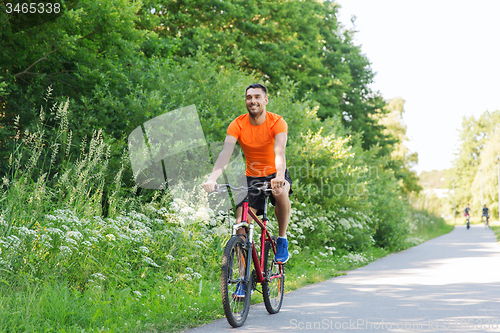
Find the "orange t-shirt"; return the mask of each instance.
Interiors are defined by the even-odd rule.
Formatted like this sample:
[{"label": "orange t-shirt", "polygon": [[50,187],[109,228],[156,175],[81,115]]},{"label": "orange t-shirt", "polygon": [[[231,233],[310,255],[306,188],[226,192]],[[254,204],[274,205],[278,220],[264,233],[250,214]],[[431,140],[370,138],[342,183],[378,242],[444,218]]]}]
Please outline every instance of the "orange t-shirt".
[{"label": "orange t-shirt", "polygon": [[276,172],[274,148],[275,136],[280,133],[287,132],[287,123],[282,117],[276,114],[266,111],[266,119],[263,124],[256,126],[251,124],[248,113],[238,117],[228,126],[227,134],[237,138],[245,156],[246,164],[246,175],[253,177],[262,177],[267,176]]}]

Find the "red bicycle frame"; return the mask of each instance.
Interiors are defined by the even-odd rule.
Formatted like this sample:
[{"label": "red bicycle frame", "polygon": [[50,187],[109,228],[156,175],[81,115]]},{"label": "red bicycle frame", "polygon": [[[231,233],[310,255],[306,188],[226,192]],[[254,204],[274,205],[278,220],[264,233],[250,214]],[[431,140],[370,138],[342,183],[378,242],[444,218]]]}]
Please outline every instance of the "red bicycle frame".
[{"label": "red bicycle frame", "polygon": [[[261,229],[261,250],[260,261],[258,255],[255,248],[255,244],[253,243],[253,239],[249,237],[249,241],[252,245],[252,258],[254,265],[257,277],[257,283],[262,283],[266,280],[263,275],[264,259],[265,245],[265,241],[269,241],[272,246],[274,254],[276,252],[276,248],[274,243],[271,238],[266,226],[268,220],[266,216],[267,206],[267,196],[265,208],[264,217],[262,221],[249,209],[247,199],[243,203],[243,208],[242,219],[241,223],[248,223],[248,215],[250,215],[259,226]],[[282,265],[279,265],[280,269],[280,274],[267,279],[280,278],[283,274],[283,269]],[[250,265],[248,265],[248,273],[249,271]],[[249,234],[252,236],[252,233]]]}]

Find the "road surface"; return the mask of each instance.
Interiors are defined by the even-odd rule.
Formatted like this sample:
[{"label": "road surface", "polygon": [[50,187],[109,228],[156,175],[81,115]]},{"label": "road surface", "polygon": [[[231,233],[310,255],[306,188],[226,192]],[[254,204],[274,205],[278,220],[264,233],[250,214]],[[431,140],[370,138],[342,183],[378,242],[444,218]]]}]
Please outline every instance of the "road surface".
[{"label": "road surface", "polygon": [[246,323],[241,328],[233,329],[224,318],[189,331],[193,333],[228,332],[359,332],[500,332],[500,247],[493,232],[482,225],[474,225],[468,230],[463,226],[458,226],[450,233],[399,253],[393,254],[341,276],[285,294],[282,310],[277,315],[269,315],[262,304],[252,305]]}]

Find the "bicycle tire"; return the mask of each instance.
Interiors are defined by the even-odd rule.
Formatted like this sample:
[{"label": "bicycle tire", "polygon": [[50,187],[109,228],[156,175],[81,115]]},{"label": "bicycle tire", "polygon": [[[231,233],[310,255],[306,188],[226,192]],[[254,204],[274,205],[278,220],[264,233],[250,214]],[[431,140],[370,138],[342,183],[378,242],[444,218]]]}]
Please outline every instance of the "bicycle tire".
[{"label": "bicycle tire", "polygon": [[229,323],[232,327],[239,327],[243,325],[247,318],[250,306],[251,292],[253,282],[251,273],[249,277],[249,282],[245,286],[245,297],[241,298],[233,297],[239,283],[243,281],[239,270],[238,259],[243,260],[244,265],[246,264],[246,260],[249,252],[243,248],[244,242],[240,236],[232,236],[229,240],[225,248],[222,261],[221,272],[221,290],[223,306],[226,318]]},{"label": "bicycle tire", "polygon": [[[265,245],[264,262],[264,274],[265,280],[262,284],[262,289],[263,297],[266,309],[270,314],[275,314],[279,312],[282,305],[284,292],[284,274],[277,278],[271,279],[267,279],[280,274],[280,265],[274,261],[274,252],[270,241],[266,241]],[[276,245],[276,238],[272,236],[272,240]],[[283,274],[284,272],[284,266],[283,268]]]}]

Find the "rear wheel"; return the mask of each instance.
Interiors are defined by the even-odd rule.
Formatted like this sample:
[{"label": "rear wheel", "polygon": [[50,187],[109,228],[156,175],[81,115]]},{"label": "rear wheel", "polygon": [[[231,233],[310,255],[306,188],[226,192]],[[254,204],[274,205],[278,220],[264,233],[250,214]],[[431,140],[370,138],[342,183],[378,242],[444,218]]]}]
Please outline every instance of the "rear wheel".
[{"label": "rear wheel", "polygon": [[[279,312],[283,301],[284,287],[284,266],[280,265],[274,261],[275,255],[270,241],[266,241],[265,245],[264,264],[264,275],[265,280],[262,285],[263,297],[267,311],[271,314],[275,314]],[[276,247],[276,238],[272,237],[273,242]],[[282,269],[279,267],[282,266]]]},{"label": "rear wheel", "polygon": [[[221,289],[224,312],[230,325],[234,327],[239,327],[243,325],[247,317],[250,306],[250,299],[252,284],[252,276],[250,273],[249,283],[244,284],[245,265],[247,261],[248,251],[243,248],[244,242],[242,238],[238,236],[232,236],[228,242],[225,248],[223,256],[221,274]],[[242,295],[244,297],[237,297]]]}]

